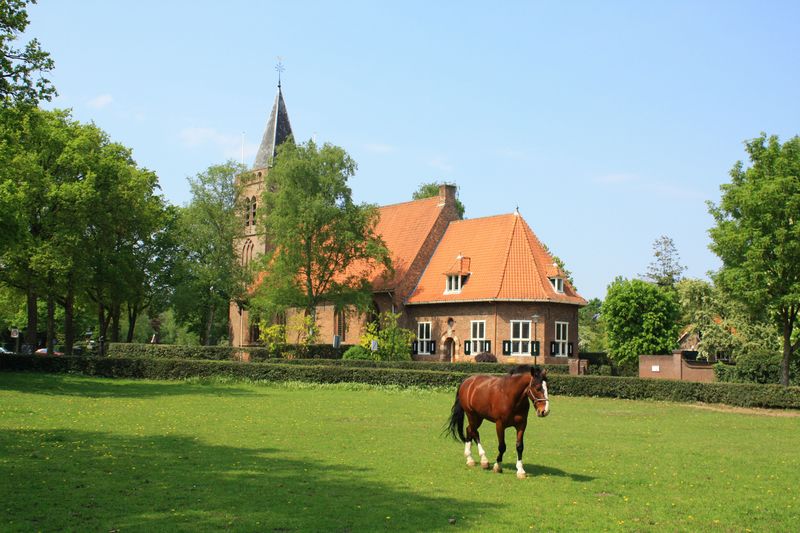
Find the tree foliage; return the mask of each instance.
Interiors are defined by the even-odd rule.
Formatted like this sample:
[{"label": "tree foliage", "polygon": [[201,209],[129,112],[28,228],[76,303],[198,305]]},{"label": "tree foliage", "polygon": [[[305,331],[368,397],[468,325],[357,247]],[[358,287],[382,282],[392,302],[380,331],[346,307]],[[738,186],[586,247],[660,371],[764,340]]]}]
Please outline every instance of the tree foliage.
[{"label": "tree foliage", "polygon": [[181,279],[176,289],[175,306],[178,318],[187,324],[199,336],[201,344],[208,345],[227,335],[228,309],[231,301],[242,301],[252,276],[248,268],[242,264],[234,243],[244,235],[241,213],[243,207],[237,177],[246,171],[245,167],[233,161],[229,161],[223,164],[214,165],[189,180],[192,198],[189,204],[181,212],[178,224],[178,231],[183,253],[179,267]]},{"label": "tree foliage", "polygon": [[391,264],[387,248],[375,231],[379,214],[375,206],[354,203],[347,181],[355,173],[356,165],[343,149],[327,144],[319,147],[312,141],[302,144],[284,143],[279,147],[275,165],[267,175],[267,185],[263,198],[260,220],[272,249],[265,257],[262,265],[264,276],[252,305],[268,315],[290,307],[302,308],[307,316],[315,317],[316,306],[324,302],[332,303],[338,310],[352,306],[365,310],[371,302],[370,278],[380,269],[390,272]]},{"label": "tree foliage", "polygon": [[800,343],[796,328],[800,302],[800,160],[800,137],[794,137],[782,145],[776,136],[768,137],[762,133],[761,137],[745,142],[745,148],[751,162],[747,169],[741,161],[736,163],[730,173],[732,182],[721,185],[722,197],[718,205],[709,202],[709,210],[717,224],[709,231],[712,241],[710,248],[721,258],[723,265],[715,276],[715,281],[728,296],[742,303],[752,317],[766,316],[774,323],[782,337],[783,349],[781,384],[788,385],[790,364]]},{"label": "tree foliage", "polygon": [[76,336],[76,310],[96,307],[99,330],[103,335],[111,322],[118,337],[120,315],[124,306],[146,281],[140,274],[155,256],[165,256],[165,251],[156,251],[151,245],[153,238],[163,228],[164,201],[157,193],[157,177],[151,172],[137,167],[128,149],[111,141],[104,132],[92,124],[80,124],[64,111],[44,111],[34,108],[8,107],[0,110],[4,119],[0,123],[0,204],[6,207],[4,219],[8,233],[0,254],[0,279],[25,295],[27,306],[26,343],[38,345],[39,301],[43,296],[47,303],[46,322],[48,348],[52,348],[56,332],[56,306],[63,307],[63,330],[65,350],[69,353]]},{"label": "tree foliage", "polygon": [[735,360],[737,364],[760,359],[768,360],[780,355],[780,338],[772,324],[753,319],[740,303],[727,297],[718,287],[706,281],[684,277],[676,286],[681,312],[680,322],[686,332],[692,332],[700,338],[696,348],[700,357],[706,359],[717,357],[729,357]]},{"label": "tree foliage", "polygon": [[594,298],[588,301],[587,305],[579,309],[579,336],[580,350],[583,352],[606,352],[608,347],[607,343],[605,322],[602,315],[603,309],[603,302],[598,298]]},{"label": "tree foliage", "polygon": [[[358,344],[365,350],[369,350],[371,354],[371,359],[379,361],[411,360],[411,347],[416,335],[411,330],[400,327],[398,322],[400,313],[385,312],[380,315],[378,320],[370,322],[366,325],[365,331]],[[373,341],[377,341],[377,351],[371,351]]]},{"label": "tree foliage", "polygon": [[648,267],[645,279],[649,280],[663,287],[668,287],[672,288],[681,278],[682,273],[686,270],[686,267],[680,264],[680,260],[678,252],[673,240],[664,234],[653,242],[653,254],[654,258]]},{"label": "tree foliage", "polygon": [[29,3],[34,4],[36,0],[0,0],[0,99],[2,105],[15,104],[26,104],[35,105],[41,100],[50,100],[55,93],[54,86],[42,75],[53,69],[54,64],[48,53],[42,50],[37,39],[32,39],[22,48],[15,46],[15,42],[29,24],[26,8]]},{"label": "tree foliage", "polygon": [[[441,185],[455,185],[444,182],[428,182],[420,184],[417,190],[412,195],[413,200],[435,197],[439,195]],[[459,219],[463,219],[465,212],[465,205],[456,197],[455,206]]]},{"label": "tree foliage", "polygon": [[607,295],[603,303],[603,316],[606,325],[609,355],[619,363],[637,362],[639,355],[652,354],[668,354],[675,348],[678,330],[676,323],[679,311],[675,294],[652,283],[637,279],[629,280],[618,278],[608,286]]}]

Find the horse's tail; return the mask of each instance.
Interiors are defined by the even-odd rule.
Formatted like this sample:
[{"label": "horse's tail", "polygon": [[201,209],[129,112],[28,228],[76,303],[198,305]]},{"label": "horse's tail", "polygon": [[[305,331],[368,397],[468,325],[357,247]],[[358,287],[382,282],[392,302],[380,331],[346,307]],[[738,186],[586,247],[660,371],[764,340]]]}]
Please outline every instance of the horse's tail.
[{"label": "horse's tail", "polygon": [[459,400],[459,391],[457,390],[454,404],[453,404],[449,421],[449,425],[445,428],[445,432],[450,434],[453,439],[459,440],[463,443],[467,442],[463,429],[463,423],[465,414]]}]

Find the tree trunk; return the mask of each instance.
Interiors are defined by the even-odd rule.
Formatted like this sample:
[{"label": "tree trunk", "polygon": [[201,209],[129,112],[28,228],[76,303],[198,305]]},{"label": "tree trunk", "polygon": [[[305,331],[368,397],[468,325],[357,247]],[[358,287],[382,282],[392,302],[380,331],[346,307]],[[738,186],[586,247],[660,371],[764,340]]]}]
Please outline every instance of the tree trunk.
[{"label": "tree trunk", "polygon": [[126,340],[127,343],[132,343],[134,335],[134,331],[138,315],[138,308],[136,305],[132,306],[129,304],[127,309],[128,329]]},{"label": "tree trunk", "polygon": [[205,338],[202,340],[202,344],[207,346],[211,344],[212,338],[211,340],[214,319],[215,315],[215,307],[213,303],[210,303],[204,335]]},{"label": "tree trunk", "polygon": [[64,304],[65,315],[64,322],[64,353],[67,355],[72,355],[75,338],[74,323],[74,293],[72,288],[68,288]]},{"label": "tree trunk", "polygon": [[[47,298],[47,312],[46,325],[47,323],[46,340],[47,354],[52,355],[54,351],[55,337],[55,322],[54,318],[55,312],[55,298],[53,293],[49,291]],[[51,287],[50,291],[52,291],[52,283],[48,283]]]},{"label": "tree trunk", "polygon": [[102,302],[98,300],[98,309],[97,307],[98,314],[98,341],[100,337],[104,337],[106,334],[106,328],[105,307]]},{"label": "tree trunk", "polygon": [[38,324],[38,314],[37,310],[38,298],[36,292],[30,284],[27,289],[27,323],[25,335],[25,343],[29,345],[34,351],[37,347],[38,338],[37,334]]},{"label": "tree trunk", "polygon": [[111,315],[111,342],[119,342],[120,336],[120,329],[121,307],[119,303],[113,303],[110,311]]},{"label": "tree trunk", "polygon": [[789,371],[792,352],[792,344],[791,339],[794,319],[790,311],[783,313],[783,355],[781,365],[781,385],[785,386],[789,385]]}]

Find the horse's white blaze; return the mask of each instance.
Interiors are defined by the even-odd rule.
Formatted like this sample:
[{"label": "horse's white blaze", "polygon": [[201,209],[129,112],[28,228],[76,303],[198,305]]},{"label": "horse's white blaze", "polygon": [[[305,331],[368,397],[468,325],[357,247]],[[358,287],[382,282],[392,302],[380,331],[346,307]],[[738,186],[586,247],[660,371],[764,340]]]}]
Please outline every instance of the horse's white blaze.
[{"label": "horse's white blaze", "polygon": [[524,471],[523,465],[521,460],[518,460],[516,463],[517,473],[520,474],[525,474],[525,469]]},{"label": "horse's white blaze", "polygon": [[549,413],[549,398],[547,386],[546,381],[542,381],[542,385],[544,393],[545,401],[545,406],[544,413],[547,414]]}]

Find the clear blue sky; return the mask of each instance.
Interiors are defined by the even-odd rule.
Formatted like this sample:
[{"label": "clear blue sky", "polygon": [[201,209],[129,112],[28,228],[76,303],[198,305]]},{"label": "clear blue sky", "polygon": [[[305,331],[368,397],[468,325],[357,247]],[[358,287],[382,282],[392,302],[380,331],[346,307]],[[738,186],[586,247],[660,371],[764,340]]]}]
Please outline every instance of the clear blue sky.
[{"label": "clear blue sky", "polygon": [[765,131],[785,139],[800,133],[800,2],[500,2],[358,2],[78,1],[42,0],[30,9],[29,35],[38,37],[57,63],[52,79],[60,93],[53,106],[72,108],[76,119],[94,122],[132,150],[139,164],[158,172],[165,197],[177,205],[190,200],[186,178],[228,158],[240,159],[241,135],[245,131],[245,163],[251,164],[276,92],[276,56],[284,57],[283,91],[295,136],[343,146],[360,165],[352,186],[356,200],[384,205],[407,200],[420,183],[433,180],[456,181],[469,218],[512,212],[516,205],[543,242],[566,262],[583,297],[604,297],[607,284],[619,275],[630,278],[645,272],[652,258],[652,242],[661,235],[673,237],[688,276],[702,277],[720,264],[708,249],[710,218],[704,201],[717,199],[734,161],[745,158],[742,142]]}]

